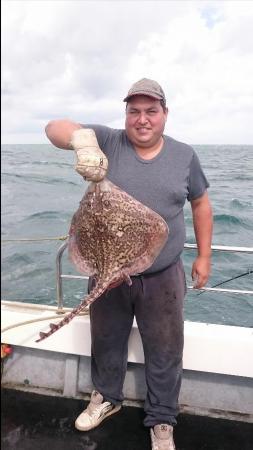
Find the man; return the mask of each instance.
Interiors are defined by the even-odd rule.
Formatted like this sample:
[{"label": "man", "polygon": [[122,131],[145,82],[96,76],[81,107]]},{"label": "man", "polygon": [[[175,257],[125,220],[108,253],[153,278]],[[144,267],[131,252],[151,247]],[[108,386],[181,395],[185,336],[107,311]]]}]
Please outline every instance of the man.
[{"label": "man", "polygon": [[[178,412],[178,400],[181,383],[183,343],[183,302],[186,291],[185,276],[180,256],[183,250],[185,235],[183,208],[186,198],[191,202],[194,228],[198,250],[198,255],[193,264],[192,275],[196,288],[201,288],[206,284],[210,270],[212,223],[212,211],[206,190],[209,185],[202,170],[197,156],[191,147],[163,134],[168,114],[165,95],[161,87],[156,81],[144,78],[133,84],[126,97],[126,113],[125,130],[116,130],[99,125],[84,125],[95,131],[99,146],[108,158],[109,166],[107,176],[111,181],[162,216],[168,224],[170,232],[167,243],[151,268],[144,273],[132,278],[132,287],[124,283],[108,292],[91,305],[90,312],[92,344],[92,378],[95,389],[92,393],[89,406],[76,420],[75,425],[77,429],[84,431],[94,428],[106,418],[120,409],[123,398],[122,390],[127,364],[127,344],[133,321],[135,315],[142,340],[144,350],[147,391],[144,426],[150,427],[152,450],[174,450],[173,430]],[[47,136],[56,147],[69,149],[74,136],[83,134],[82,126],[66,120],[51,121],[46,128]]]}]

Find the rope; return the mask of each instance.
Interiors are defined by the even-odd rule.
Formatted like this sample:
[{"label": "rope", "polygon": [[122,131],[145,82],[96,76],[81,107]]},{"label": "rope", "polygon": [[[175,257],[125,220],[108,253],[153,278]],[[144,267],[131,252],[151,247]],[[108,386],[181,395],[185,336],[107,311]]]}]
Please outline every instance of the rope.
[{"label": "rope", "polygon": [[[46,320],[50,320],[58,318],[58,320],[60,316],[59,314],[55,314],[55,315],[46,317],[29,320],[10,325],[2,329],[1,328],[1,333],[3,333],[9,330],[17,327],[22,326],[33,323]],[[79,315],[88,315],[89,313],[89,311],[84,311],[78,314]],[[62,314],[63,318],[66,314],[69,314],[69,312],[68,313],[64,313]]]},{"label": "rope", "polygon": [[63,241],[67,239],[69,236],[70,235],[66,235],[64,236],[52,237],[48,237],[42,238],[44,237],[38,238],[27,238],[9,239],[4,239],[0,241],[4,243],[17,242],[29,242],[44,241],[59,240]]}]

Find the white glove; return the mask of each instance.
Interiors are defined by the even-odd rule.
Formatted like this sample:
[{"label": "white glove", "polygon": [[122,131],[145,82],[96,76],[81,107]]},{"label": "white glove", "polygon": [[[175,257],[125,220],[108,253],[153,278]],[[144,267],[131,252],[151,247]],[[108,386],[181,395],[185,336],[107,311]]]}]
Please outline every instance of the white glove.
[{"label": "white glove", "polygon": [[87,180],[97,182],[101,181],[106,175],[108,166],[108,161],[105,155],[99,147],[96,136],[94,130],[85,128],[75,130],[72,134],[70,144],[75,151],[77,158],[77,162],[75,166],[75,170]]}]

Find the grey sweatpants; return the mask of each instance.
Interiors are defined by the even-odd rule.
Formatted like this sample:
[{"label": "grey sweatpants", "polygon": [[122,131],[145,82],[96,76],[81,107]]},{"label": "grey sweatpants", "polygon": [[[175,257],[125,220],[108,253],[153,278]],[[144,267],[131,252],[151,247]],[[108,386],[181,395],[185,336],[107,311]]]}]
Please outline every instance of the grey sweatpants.
[{"label": "grey sweatpants", "polygon": [[132,277],[131,287],[124,283],[104,294],[90,306],[92,349],[92,358],[91,373],[94,386],[103,396],[105,400],[115,404],[121,403],[123,399],[123,385],[127,367],[128,340],[134,317],[136,318],[143,345],[145,360],[145,369],[147,388],[147,395],[144,408],[146,414],[144,425],[150,427],[161,423],[176,424],[176,417],[178,413],[178,400],[181,383],[183,343],[183,304],[186,291],[185,275],[182,262],[181,259],[173,265],[158,273]]}]

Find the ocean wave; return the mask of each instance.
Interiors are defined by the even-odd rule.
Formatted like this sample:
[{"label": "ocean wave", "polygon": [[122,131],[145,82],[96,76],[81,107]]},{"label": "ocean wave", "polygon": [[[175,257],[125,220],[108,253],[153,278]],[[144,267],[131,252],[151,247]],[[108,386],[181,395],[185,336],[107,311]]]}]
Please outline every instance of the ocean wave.
[{"label": "ocean wave", "polygon": [[251,182],[253,181],[253,177],[251,176],[247,176],[244,174],[242,175],[238,175],[233,177],[233,181],[237,180],[242,181],[251,181]]},{"label": "ocean wave", "polygon": [[59,168],[73,168],[73,162],[51,161],[53,160],[36,160],[27,162],[27,160],[23,161],[18,160],[14,158],[13,157],[13,161],[12,158],[6,166],[11,168],[14,167],[28,168],[32,166],[38,166],[36,167],[43,166],[47,166]]},{"label": "ocean wave", "polygon": [[33,161],[29,164],[35,166],[40,166],[49,165],[50,167],[63,168],[73,168],[73,164],[72,163],[58,162],[52,161],[43,160],[39,161]]},{"label": "ocean wave", "polygon": [[32,262],[32,258],[26,254],[24,253],[14,253],[10,256],[7,256],[5,259],[5,265],[12,264],[20,264],[24,265],[31,264]]},{"label": "ocean wave", "polygon": [[54,210],[55,211],[43,211],[28,215],[29,216],[25,217],[23,221],[29,221],[38,219],[42,220],[40,219],[60,219],[62,222],[63,216],[63,212]]},{"label": "ocean wave", "polygon": [[[9,282],[17,280],[22,280],[28,278],[34,282],[46,277],[48,281],[48,275],[53,273],[54,272],[53,268],[39,268],[37,267],[37,263],[31,263],[33,264],[25,265],[20,265],[15,269],[11,271],[13,272],[6,273],[2,279],[3,283],[8,281]],[[20,257],[18,261],[15,262],[20,264]]]},{"label": "ocean wave", "polygon": [[73,170],[73,161],[72,163],[70,162],[52,161],[45,160],[37,161],[36,160],[30,162],[29,166],[33,166],[37,167],[44,166],[48,166],[51,168],[56,168],[56,170],[59,169],[65,168]]},{"label": "ocean wave", "polygon": [[[251,224],[251,221],[247,219],[245,219],[239,218],[233,215],[227,214],[215,214],[214,217],[214,224],[221,225],[227,225],[231,226],[231,225],[244,228],[247,229],[253,229],[253,221]],[[223,232],[225,231],[224,229]]]},{"label": "ocean wave", "polygon": [[6,172],[2,172],[2,176],[3,175],[10,178],[19,179],[27,183],[33,182],[47,184],[47,185],[51,184],[52,185],[59,184],[68,185],[79,186],[79,183],[65,178],[55,178],[37,175],[21,174],[10,173]]},{"label": "ocean wave", "polygon": [[39,278],[43,278],[45,274],[51,273],[53,272],[53,268],[48,268],[50,267],[45,268],[29,267],[24,271],[23,272],[22,277],[26,278],[28,277]]},{"label": "ocean wave", "polygon": [[229,206],[234,209],[242,210],[249,207],[252,207],[252,203],[239,200],[235,198],[230,201]]}]

